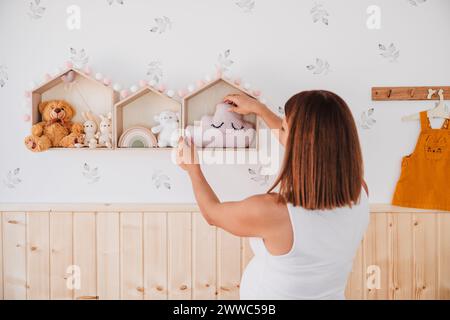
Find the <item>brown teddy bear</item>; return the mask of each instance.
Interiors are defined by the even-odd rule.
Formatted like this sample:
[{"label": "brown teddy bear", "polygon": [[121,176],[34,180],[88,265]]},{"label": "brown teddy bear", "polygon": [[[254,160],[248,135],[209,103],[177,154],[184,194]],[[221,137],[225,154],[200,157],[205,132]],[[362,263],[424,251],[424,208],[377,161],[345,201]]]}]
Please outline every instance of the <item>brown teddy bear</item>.
[{"label": "brown teddy bear", "polygon": [[79,123],[74,123],[70,120],[75,116],[75,109],[67,102],[63,100],[53,100],[51,101],[41,102],[39,105],[39,111],[42,117],[42,121],[32,126],[31,135],[25,138],[25,144],[28,149],[34,152],[41,152],[47,150],[52,147],[63,147],[67,148],[74,147],[78,144],[83,144],[84,142],[83,125]]}]

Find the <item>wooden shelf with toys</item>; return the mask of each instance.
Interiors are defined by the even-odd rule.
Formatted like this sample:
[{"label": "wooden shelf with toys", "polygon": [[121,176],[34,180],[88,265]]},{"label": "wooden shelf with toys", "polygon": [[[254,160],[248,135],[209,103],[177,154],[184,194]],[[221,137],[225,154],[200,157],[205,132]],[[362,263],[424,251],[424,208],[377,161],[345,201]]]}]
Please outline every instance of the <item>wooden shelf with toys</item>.
[{"label": "wooden shelf with toys", "polygon": [[181,103],[172,98],[174,94],[170,91],[164,93],[157,89],[148,85],[144,85],[140,89],[115,105],[114,120],[114,138],[118,149],[126,148],[134,150],[137,149],[170,150],[177,145],[179,135],[181,128]]},{"label": "wooden shelf with toys", "polygon": [[27,95],[31,100],[32,110],[30,118],[32,125],[31,134],[25,138],[25,146],[34,153],[49,150],[160,150],[172,150],[176,146],[181,132],[190,137],[201,151],[257,151],[259,123],[255,115],[242,116],[228,111],[231,106],[222,101],[227,94],[243,93],[257,99],[261,97],[259,91],[250,89],[249,85],[223,77],[219,72],[214,79],[209,78],[197,82],[197,87],[191,86],[176,93],[182,101],[175,99],[175,90],[166,90],[162,84],[156,88],[141,80],[138,86],[133,86],[128,90],[122,90],[118,84],[111,85],[111,81],[98,73],[93,76],[89,67],[81,70],[68,65],[66,69],[53,76],[47,76],[43,84],[32,89]]},{"label": "wooden shelf with toys", "polygon": [[109,80],[104,78],[98,73],[94,79],[90,74],[92,72],[88,69],[82,71],[69,66],[66,70],[54,76],[46,75],[46,81],[41,85],[35,88],[29,93],[31,100],[31,121],[32,125],[31,134],[25,138],[25,144],[28,149],[35,152],[50,150],[59,150],[63,149],[76,150],[84,149],[89,150],[111,150],[115,147],[112,138],[112,118],[113,106],[119,99],[119,94],[112,89]]},{"label": "wooden shelf with toys", "polygon": [[183,121],[183,126],[186,135],[192,137],[195,144],[199,149],[230,150],[248,150],[252,151],[257,149],[258,142],[257,140],[259,124],[255,115],[242,116],[227,111],[231,106],[227,104],[223,103],[223,99],[227,94],[244,93],[256,99],[261,95],[258,91],[251,92],[247,85],[242,85],[240,80],[235,80],[227,79],[219,75],[216,79],[208,81],[199,81],[195,90],[192,86],[188,89],[189,93],[183,96],[183,113],[182,117]]}]

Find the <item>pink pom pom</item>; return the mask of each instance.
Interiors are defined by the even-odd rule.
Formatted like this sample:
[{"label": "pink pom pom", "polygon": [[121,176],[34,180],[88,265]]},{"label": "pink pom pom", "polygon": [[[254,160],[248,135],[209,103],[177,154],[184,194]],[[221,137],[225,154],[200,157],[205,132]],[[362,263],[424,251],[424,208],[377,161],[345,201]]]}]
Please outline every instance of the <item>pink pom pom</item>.
[{"label": "pink pom pom", "polygon": [[222,70],[221,69],[217,69],[216,73],[216,77],[217,79],[222,78],[223,74]]},{"label": "pink pom pom", "polygon": [[158,87],[158,91],[163,92],[166,90],[166,86],[164,84],[160,84]]},{"label": "pink pom pom", "polygon": [[183,98],[184,97],[186,96],[187,92],[185,89],[182,89],[178,91],[178,96]]},{"label": "pink pom pom", "polygon": [[123,99],[129,96],[129,91],[127,90],[122,90],[120,94],[121,98],[123,98]]},{"label": "pink pom pom", "polygon": [[238,86],[242,85],[241,84],[241,79],[240,78],[236,78],[234,81],[234,84]]},{"label": "pink pom pom", "polygon": [[202,80],[198,80],[197,83],[196,82],[198,88],[202,88],[205,84],[206,83]]},{"label": "pink pom pom", "polygon": [[72,69],[73,67],[73,63],[71,61],[67,61],[66,64],[65,63],[67,69]]},{"label": "pink pom pom", "polygon": [[92,72],[91,68],[88,66],[86,66],[84,70],[84,72],[86,75],[90,75]]},{"label": "pink pom pom", "polygon": [[31,95],[31,91],[25,91],[24,96],[29,99],[30,97],[31,99],[32,93]]},{"label": "pink pom pom", "polygon": [[111,80],[109,78],[105,78],[103,81],[103,83],[106,87],[107,86],[111,85]]},{"label": "pink pom pom", "polygon": [[45,76],[45,80],[48,81],[49,81],[53,78],[52,77],[51,75],[47,73]]},{"label": "pink pom pom", "polygon": [[31,120],[31,116],[29,114],[25,114],[23,117],[23,121],[25,122],[29,122]]},{"label": "pink pom pom", "polygon": [[140,80],[139,84],[141,88],[146,87],[148,85],[148,81],[144,80]]},{"label": "pink pom pom", "polygon": [[255,90],[254,89],[253,94],[255,97],[259,97],[261,95],[261,91],[259,90]]}]

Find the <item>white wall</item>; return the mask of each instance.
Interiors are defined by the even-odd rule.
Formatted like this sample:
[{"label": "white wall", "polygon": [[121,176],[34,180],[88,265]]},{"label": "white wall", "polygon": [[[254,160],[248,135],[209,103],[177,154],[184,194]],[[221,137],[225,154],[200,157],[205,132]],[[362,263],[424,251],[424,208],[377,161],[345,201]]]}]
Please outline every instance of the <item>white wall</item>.
[{"label": "white wall", "polygon": [[[329,89],[341,95],[349,104],[358,123],[362,113],[373,107],[376,124],[369,129],[359,128],[365,158],[366,176],[374,203],[389,203],[399,172],[401,157],[412,151],[419,129],[418,122],[401,123],[400,116],[433,106],[430,102],[403,102],[373,103],[370,98],[370,87],[384,85],[450,85],[450,44],[448,40],[450,28],[450,0],[429,0],[414,7],[408,0],[346,0],[321,2],[329,14],[329,25],[313,21],[310,13],[315,1],[284,0],[280,1],[256,0],[254,9],[247,13],[237,5],[254,2],[250,0],[197,0],[193,1],[171,0],[125,0],[122,6],[115,0],[111,6],[107,0],[41,0],[40,5],[46,8],[40,18],[33,19],[28,16],[30,1],[0,0],[0,64],[5,84],[0,91],[0,202],[193,202],[193,196],[187,176],[170,162],[170,154],[166,152],[51,152],[33,154],[25,149],[22,139],[29,133],[30,123],[22,120],[26,112],[24,93],[32,80],[37,81],[70,58],[69,48],[86,49],[91,66],[128,87],[146,77],[148,63],[161,59],[164,76],[163,81],[172,88],[181,88],[215,70],[218,55],[226,49],[231,49],[231,74],[240,76],[261,90],[275,110],[293,94],[304,89],[317,88]],[[268,186],[252,181],[248,169],[258,166],[239,165],[235,166],[209,166],[205,168],[207,176],[222,199],[237,199],[266,190]],[[73,3],[81,8],[81,30],[69,31],[66,25],[66,8]],[[378,5],[381,9],[381,30],[369,30],[366,26],[368,5]],[[150,33],[155,17],[168,16],[173,24],[171,29],[161,34]],[[305,67],[314,63],[317,57],[328,60],[331,71],[325,75],[315,75]],[[396,63],[383,58],[378,47],[380,43],[388,45],[393,42],[400,54]],[[152,173],[159,171],[170,179],[171,189],[157,189],[152,181]],[[84,163],[98,168],[98,181],[93,183],[82,175]],[[20,169],[12,178],[8,178],[8,171]]]}]

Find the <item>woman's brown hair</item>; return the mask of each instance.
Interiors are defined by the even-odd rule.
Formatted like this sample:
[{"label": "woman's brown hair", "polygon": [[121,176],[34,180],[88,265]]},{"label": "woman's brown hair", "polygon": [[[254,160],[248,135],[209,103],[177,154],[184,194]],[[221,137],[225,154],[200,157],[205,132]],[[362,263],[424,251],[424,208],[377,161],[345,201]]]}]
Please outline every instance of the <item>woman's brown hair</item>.
[{"label": "woman's brown hair", "polygon": [[331,209],[346,206],[350,206],[359,200],[363,181],[363,167],[362,154],[355,122],[348,106],[344,100],[332,92],[320,90],[300,92],[288,100],[285,106],[286,119],[289,129],[283,164],[280,174],[268,193],[279,185],[279,192],[280,198],[296,206],[300,206],[306,209]]}]

